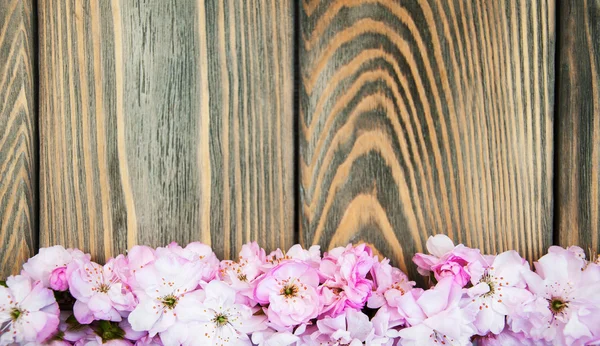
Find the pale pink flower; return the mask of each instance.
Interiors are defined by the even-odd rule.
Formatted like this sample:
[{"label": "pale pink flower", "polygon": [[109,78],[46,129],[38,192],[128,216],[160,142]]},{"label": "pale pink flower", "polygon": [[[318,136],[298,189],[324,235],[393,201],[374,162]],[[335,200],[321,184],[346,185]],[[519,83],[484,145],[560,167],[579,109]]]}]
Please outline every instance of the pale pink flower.
[{"label": "pale pink flower", "polygon": [[189,243],[185,248],[183,248],[174,242],[165,247],[156,249],[156,256],[160,256],[170,252],[175,254],[191,262],[196,262],[199,264],[201,275],[201,281],[208,282],[216,277],[219,266],[219,261],[215,253],[213,252],[211,247],[205,244],[198,242]]},{"label": "pale pink flower", "polygon": [[[412,302],[407,300],[401,308],[406,312],[409,327],[402,329],[398,332],[400,345],[439,345],[443,343],[450,345],[469,345],[471,336],[476,332],[472,324],[476,312],[465,308],[461,309],[459,305],[462,295],[462,287],[451,277],[441,279],[435,287],[423,292],[418,299]],[[411,297],[407,293],[404,297]]]},{"label": "pale pink flower", "polygon": [[161,334],[161,339],[165,345],[180,343],[186,345],[252,345],[249,334],[266,328],[266,316],[255,316],[251,308],[245,305],[236,303],[236,291],[224,283],[215,280],[207,284],[204,288],[204,297],[198,295],[194,296],[195,301],[190,301],[178,310],[178,316],[183,323]]},{"label": "pale pink flower", "polygon": [[270,322],[275,325],[284,328],[306,323],[317,316],[321,308],[317,292],[317,288],[319,284],[319,277],[317,271],[309,265],[304,263],[290,260],[291,261],[285,261],[266,274],[257,285],[254,292],[254,299],[262,305],[269,305],[266,312]]},{"label": "pale pink flower", "polygon": [[[72,261],[76,260],[89,261],[91,256],[76,249],[66,249],[61,246],[57,245],[46,248],[41,248],[38,254],[28,260],[23,266],[21,274],[29,277],[34,280],[42,282],[44,287],[51,288],[50,284],[51,276],[54,271],[61,268],[63,269],[67,267]],[[54,280],[57,287],[62,287],[63,282],[58,283],[56,279],[61,280],[55,276],[60,276],[60,271],[55,273]]]},{"label": "pale pink flower", "polygon": [[69,288],[67,275],[66,274],[66,267],[59,267],[54,269],[50,275],[49,280],[49,287],[56,291],[65,291]]},{"label": "pale pink flower", "polygon": [[240,294],[240,298],[245,300],[245,303],[249,305],[256,305],[253,299],[253,292],[258,279],[263,273],[262,269],[264,264],[265,258],[264,250],[259,247],[256,242],[243,245],[240,254],[238,262],[227,260],[221,261],[219,267],[218,278],[228,284]]},{"label": "pale pink flower", "polygon": [[244,244],[241,249],[239,254],[239,258],[247,261],[248,262],[258,262],[263,263],[266,259],[266,255],[264,249],[260,247],[256,241]]},{"label": "pale pink flower", "polygon": [[50,336],[57,330],[59,323],[59,308],[52,291],[44,287],[40,281],[34,281],[29,277],[22,275],[10,276],[6,281],[7,287],[0,286],[0,345],[7,345],[15,343],[20,344],[30,342],[41,342]]},{"label": "pale pink flower", "polygon": [[471,277],[477,283],[472,287],[466,290],[467,295],[463,301],[463,305],[475,310],[477,314],[474,324],[479,335],[485,335],[489,333],[498,334],[504,329],[506,317],[514,310],[518,308],[532,297],[531,293],[526,289],[526,284],[522,276],[523,272],[530,272],[529,264],[513,250],[498,254],[482,276]]},{"label": "pale pink flower", "polygon": [[318,270],[321,259],[320,254],[320,246],[316,245],[311,246],[309,249],[303,249],[301,245],[295,244],[286,252],[284,252],[280,249],[276,249],[266,256],[262,269],[266,272],[276,266],[288,260],[294,260],[303,262]]},{"label": "pale pink flower", "polygon": [[95,320],[121,321],[123,316],[134,308],[136,302],[133,294],[128,286],[122,283],[120,278],[113,269],[114,260],[110,259],[105,266],[89,261],[75,261],[68,265],[68,274],[69,288],[72,295],[76,300],[75,304],[73,308],[74,314],[78,321],[83,324],[88,324]]},{"label": "pale pink flower", "polygon": [[339,315],[335,317],[326,316],[317,321],[318,332],[313,338],[322,344],[329,345],[361,345],[365,342],[369,342],[375,337],[373,325],[365,314],[360,311],[352,309],[347,309]]},{"label": "pale pink flower", "polygon": [[551,343],[540,340],[534,340],[528,337],[523,333],[514,333],[507,328],[497,335],[492,333],[485,336],[481,336],[476,338],[476,345],[481,346],[551,346]]},{"label": "pale pink flower", "polygon": [[81,339],[74,343],[75,346],[129,346],[134,344],[129,341],[121,339],[108,340],[104,342],[100,336],[96,335],[91,335],[87,337],[82,339]]},{"label": "pale pink flower", "polygon": [[133,330],[138,331],[148,331],[151,338],[158,333],[164,332],[173,326],[181,323],[178,317],[178,310],[185,304],[185,299],[198,289],[204,267],[200,261],[191,261],[181,257],[173,252],[165,251],[161,253],[157,252],[156,260],[135,272],[135,278],[136,286],[134,287],[139,303],[131,313],[128,318]]},{"label": "pale pink flower", "polygon": [[324,305],[323,310],[320,312],[334,317],[340,314],[348,308],[355,309],[362,309],[372,293],[373,281],[366,278],[373,266],[378,261],[373,256],[369,247],[364,244],[360,244],[356,246],[350,245],[344,248],[336,248],[329,251],[321,261],[320,272],[324,282],[319,291]]},{"label": "pale pink flower", "polygon": [[429,237],[426,245],[428,250],[431,255],[427,255],[418,253],[413,257],[413,261],[418,267],[418,271],[421,275],[428,276],[433,271],[436,280],[440,280],[445,277],[452,277],[462,288],[470,282],[472,276],[482,275],[484,269],[487,265],[486,259],[482,256],[479,250],[466,247],[462,245],[455,246],[450,238],[444,235],[439,234]]},{"label": "pale pink flower", "polygon": [[530,291],[536,296],[528,302],[515,311],[511,319],[511,327],[514,332],[522,332],[536,339],[542,339],[558,345],[582,345],[600,336],[600,280],[600,269],[597,265],[584,263],[576,252],[570,251],[565,251],[552,247],[549,252],[535,263],[536,273],[526,272],[524,276]]},{"label": "pale pink flower", "polygon": [[295,345],[301,338],[289,331],[277,331],[270,328],[262,331],[253,332],[251,338],[254,345],[261,346],[288,346]]},{"label": "pale pink flower", "polygon": [[368,299],[367,306],[372,309],[376,309],[386,304],[390,305],[386,301],[385,294],[391,290],[396,290],[399,294],[403,294],[409,291],[414,287],[415,283],[414,281],[409,281],[408,277],[399,269],[391,266],[389,263],[389,259],[385,259],[380,262],[375,262],[371,270],[371,276],[373,279],[374,285],[374,289],[370,298]]},{"label": "pale pink flower", "polygon": [[158,335],[154,336],[155,337],[146,336],[140,339],[135,342],[135,346],[163,346],[163,344]]},{"label": "pale pink flower", "polygon": [[122,255],[117,256],[114,260],[113,270],[119,277],[123,283],[131,287],[137,287],[135,280],[135,272],[141,269],[145,266],[151,263],[156,259],[155,250],[147,246],[143,246],[135,245],[128,251],[126,256]]}]

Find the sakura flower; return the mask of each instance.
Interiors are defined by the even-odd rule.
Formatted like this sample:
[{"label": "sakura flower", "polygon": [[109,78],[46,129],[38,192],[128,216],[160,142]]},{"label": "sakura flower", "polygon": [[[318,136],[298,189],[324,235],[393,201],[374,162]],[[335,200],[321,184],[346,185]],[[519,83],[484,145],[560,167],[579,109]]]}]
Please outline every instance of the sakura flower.
[{"label": "sakura flower", "polygon": [[460,285],[456,283],[452,277],[442,278],[435,287],[423,292],[417,300],[413,302],[407,301],[402,308],[407,312],[409,327],[402,329],[397,333],[400,337],[400,345],[439,345],[443,344],[454,345],[469,345],[471,336],[476,332],[472,324],[475,316],[473,311],[467,308],[461,309],[459,305],[462,294]]},{"label": "sakura flower", "polygon": [[133,287],[137,287],[135,280],[135,272],[141,269],[155,260],[155,250],[149,247],[136,245],[129,250],[126,256],[122,255],[117,256],[114,260],[113,270],[123,283]]},{"label": "sakura flower", "polygon": [[191,262],[196,262],[199,264],[201,276],[201,281],[207,282],[215,278],[219,265],[219,261],[215,254],[212,250],[210,246],[199,242],[194,242],[190,243],[184,248],[173,242],[166,247],[156,249],[156,255],[159,256],[171,252]]},{"label": "sakura flower", "polygon": [[478,311],[474,323],[479,335],[485,335],[489,333],[498,334],[504,329],[506,317],[512,311],[531,298],[531,293],[525,288],[526,284],[522,277],[522,273],[530,271],[528,263],[523,259],[519,255],[516,251],[507,251],[496,256],[490,267],[486,269],[484,275],[471,277],[477,283],[472,287],[466,290],[467,296],[463,301],[464,305]]},{"label": "sakura flower", "polygon": [[366,277],[370,272],[372,267],[377,261],[373,256],[369,247],[364,244],[360,244],[356,246],[349,245],[345,248],[336,248],[327,253],[321,262],[320,269],[320,273],[325,280],[320,290],[324,305],[322,312],[334,317],[340,314],[347,308],[357,309],[361,309],[365,304],[372,293],[373,281]]},{"label": "sakura flower", "polygon": [[361,345],[365,342],[370,341],[374,336],[374,330],[373,325],[365,314],[360,311],[352,309],[347,309],[341,314],[335,317],[325,317],[317,321],[318,331],[318,335],[317,339],[321,345]]},{"label": "sakura flower", "polygon": [[88,324],[95,320],[121,321],[124,314],[132,310],[136,303],[135,298],[128,286],[123,284],[118,276],[113,269],[114,264],[114,260],[110,259],[106,265],[102,266],[93,262],[74,261],[68,266],[70,292],[76,300],[75,304],[73,308],[74,314],[78,321],[83,324]]},{"label": "sakura flower", "polygon": [[321,260],[320,253],[320,248],[318,245],[314,245],[307,249],[303,249],[301,245],[297,244],[291,247],[287,252],[284,252],[280,249],[276,249],[266,256],[263,267],[263,271],[267,271],[287,260],[297,260],[305,263],[316,269],[318,269]]},{"label": "sakura flower", "polygon": [[380,262],[375,262],[371,270],[371,276],[373,279],[374,285],[374,289],[370,298],[368,299],[367,306],[373,310],[389,303],[386,302],[385,293],[391,290],[395,290],[402,295],[412,289],[415,284],[415,281],[409,281],[407,276],[400,269],[392,267],[389,263],[389,259],[385,259]]},{"label": "sakura flower", "polygon": [[418,271],[421,275],[428,276],[430,272],[433,272],[436,280],[440,280],[445,277],[452,277],[462,288],[471,280],[471,276],[475,276],[482,275],[484,268],[487,264],[485,259],[477,249],[468,248],[462,245],[455,246],[450,238],[440,234],[429,237],[426,245],[428,250],[431,255],[427,255],[418,253],[413,257],[413,261],[418,267]]},{"label": "sakura flower", "polygon": [[288,258],[304,262],[305,263],[318,270],[320,263],[321,259],[320,246],[315,244],[308,249],[303,249],[301,245],[297,244],[291,247],[286,253],[286,255]]},{"label": "sakura flower", "polygon": [[253,332],[251,339],[253,343],[258,346],[288,346],[296,344],[300,339],[300,337],[288,331],[279,332],[270,328],[265,330]]},{"label": "sakura flower", "polygon": [[140,339],[136,340],[135,345],[136,346],[163,346],[163,344],[158,335],[154,336],[155,337],[146,336]]},{"label": "sakura flower", "polygon": [[195,301],[189,301],[178,310],[178,314],[181,321],[188,324],[180,324],[175,328],[170,329],[161,335],[164,345],[174,344],[174,340],[186,345],[252,345],[248,334],[266,328],[264,316],[254,316],[251,307],[236,303],[236,291],[224,283],[217,281],[211,281],[204,289],[204,299],[200,302],[201,295],[194,296]]},{"label": "sakura flower", "polygon": [[139,303],[128,317],[131,326],[134,331],[148,331],[150,337],[154,337],[158,333],[164,332],[173,326],[181,323],[177,317],[178,311],[184,303],[182,300],[198,288],[203,270],[203,264],[198,261],[190,261],[169,251],[158,254],[156,260],[135,272],[135,278],[136,286],[134,287]]},{"label": "sakura flower", "polygon": [[66,267],[59,267],[54,269],[50,275],[49,280],[49,287],[56,291],[65,291],[69,289],[68,281],[66,273]]},{"label": "sakura flower", "polygon": [[256,242],[243,245],[240,254],[238,262],[227,260],[221,261],[219,267],[218,278],[228,284],[238,292],[248,305],[256,305],[253,299],[253,292],[258,279],[263,273],[262,269],[265,258],[264,250],[259,247]]},{"label": "sakura flower", "polygon": [[550,346],[551,344],[547,342],[539,340],[535,340],[528,337],[525,334],[512,332],[510,329],[507,328],[498,334],[491,333],[485,336],[479,337],[476,338],[476,345],[481,346]]},{"label": "sakura flower", "polygon": [[[60,290],[64,290],[64,275],[66,267],[74,260],[78,260],[89,261],[90,255],[82,252],[76,249],[67,249],[58,245],[46,248],[41,248],[38,254],[28,260],[23,266],[21,274],[29,277],[34,280],[42,282],[44,287]],[[55,287],[51,287],[51,281],[52,281]]]},{"label": "sakura flower", "polygon": [[52,291],[44,287],[42,282],[38,281],[34,281],[29,277],[22,275],[8,277],[6,281],[7,287],[0,286],[0,345],[7,345],[15,343],[20,344],[30,342],[42,342],[56,331],[59,323],[59,308]]},{"label": "sakura flower", "polygon": [[511,319],[511,328],[516,332],[522,332],[536,339],[542,339],[558,345],[582,345],[600,336],[600,280],[600,268],[596,265],[585,265],[578,254],[572,251],[562,251],[554,247],[535,264],[536,272],[523,273],[529,289],[536,296],[515,312]]},{"label": "sakura flower", "polygon": [[263,277],[256,287],[254,293],[254,299],[262,305],[269,305],[266,311],[268,317],[271,323],[282,328],[289,327],[306,323],[317,316],[321,307],[317,290],[319,283],[319,276],[316,270],[309,265],[302,262],[292,261],[286,261],[274,268]]}]

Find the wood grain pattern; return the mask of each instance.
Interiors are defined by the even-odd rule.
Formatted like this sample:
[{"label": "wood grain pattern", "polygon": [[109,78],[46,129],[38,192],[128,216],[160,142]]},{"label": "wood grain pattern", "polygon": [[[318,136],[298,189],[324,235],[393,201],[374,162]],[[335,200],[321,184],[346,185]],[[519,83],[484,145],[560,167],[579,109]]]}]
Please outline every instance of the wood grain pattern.
[{"label": "wood grain pattern", "polygon": [[293,5],[291,0],[214,1],[210,0],[158,1],[39,0],[41,80],[40,109],[41,153],[41,245],[64,244],[92,251],[93,257],[100,261],[137,243],[158,246],[173,241],[184,243],[197,240],[212,244],[218,256],[234,256],[245,241],[257,240],[268,248],[288,247],[293,240],[293,99]]},{"label": "wood grain pattern", "polygon": [[0,0],[0,279],[19,272],[21,265],[37,250],[37,224],[35,208],[37,199],[36,172],[37,168],[36,114],[35,91],[34,15],[31,0]]},{"label": "wood grain pattern", "polygon": [[300,97],[301,239],[304,244],[319,243],[325,248],[361,241],[371,243],[395,264],[417,276],[410,260],[415,251],[422,251],[429,234],[446,233],[456,241],[477,247],[490,254],[514,248],[530,259],[537,258],[552,242],[552,199],[555,15],[554,0],[519,1],[445,0],[394,1],[390,0],[301,0],[301,49],[300,54],[302,86]]},{"label": "wood grain pattern", "polygon": [[600,249],[600,193],[599,189],[600,179],[600,0],[582,0],[580,1],[559,1],[560,6],[559,10],[560,30],[558,60],[557,119],[557,132],[556,175],[557,183],[556,204],[556,223],[559,244],[564,246],[579,245],[587,251],[597,254]]}]

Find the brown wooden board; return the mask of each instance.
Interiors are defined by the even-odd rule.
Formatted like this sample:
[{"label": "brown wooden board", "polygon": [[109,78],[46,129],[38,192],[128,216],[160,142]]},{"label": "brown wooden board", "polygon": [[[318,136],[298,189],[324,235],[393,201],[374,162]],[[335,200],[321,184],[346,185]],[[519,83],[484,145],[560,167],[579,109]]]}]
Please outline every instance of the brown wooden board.
[{"label": "brown wooden board", "polygon": [[299,20],[301,25],[300,70],[300,189],[301,241],[305,244],[321,244],[324,249],[359,241],[370,243],[382,254],[416,277],[416,272],[410,262],[414,253],[423,250],[429,234],[446,233],[457,242],[477,247],[490,254],[514,248],[529,259],[537,259],[552,242],[552,200],[555,15],[554,0],[518,1],[437,0],[405,1],[379,0],[343,0],[333,1],[301,0]]},{"label": "brown wooden board", "polygon": [[37,250],[37,225],[36,214],[37,190],[36,181],[37,159],[35,83],[35,47],[34,13],[31,0],[2,0],[0,4],[0,279],[19,272],[21,265]]},{"label": "brown wooden board", "polygon": [[243,242],[255,240],[270,249],[290,246],[293,240],[293,5],[292,0],[212,1],[150,1],[39,0],[40,52],[41,210],[41,245],[63,244],[91,251],[95,259],[101,261],[138,243],[156,246],[176,241],[183,244],[197,240],[212,244],[218,256],[235,257]]},{"label": "brown wooden board", "polygon": [[600,231],[600,35],[600,0],[580,0],[578,1],[559,1],[558,15],[559,21],[558,71],[557,106],[557,128],[556,177],[557,181],[556,204],[558,241],[562,246],[578,245],[590,252],[597,254],[600,249],[599,235]]}]

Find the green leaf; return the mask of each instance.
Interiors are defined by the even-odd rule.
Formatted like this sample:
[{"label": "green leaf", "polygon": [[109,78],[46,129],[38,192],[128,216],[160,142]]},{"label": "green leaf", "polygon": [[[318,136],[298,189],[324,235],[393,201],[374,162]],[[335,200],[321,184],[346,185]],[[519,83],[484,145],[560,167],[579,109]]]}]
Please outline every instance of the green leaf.
[{"label": "green leaf", "polygon": [[95,325],[94,330],[96,334],[102,338],[103,343],[112,340],[119,340],[124,339],[125,333],[119,326],[117,322],[114,322],[102,320]]},{"label": "green leaf", "polygon": [[0,286],[8,287],[5,280],[0,280]]},{"label": "green leaf", "polygon": [[66,320],[67,326],[67,330],[73,332],[81,331],[87,327],[86,325],[83,325],[79,323],[73,314],[71,314]]}]

